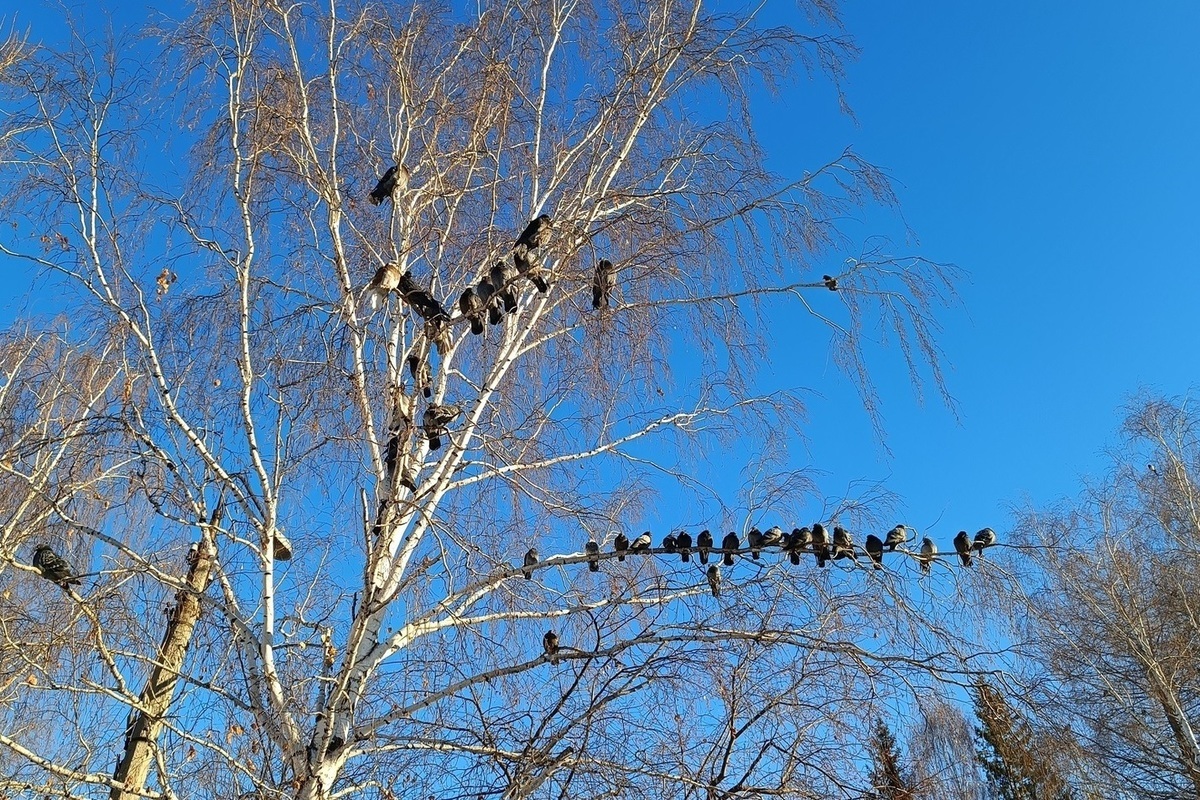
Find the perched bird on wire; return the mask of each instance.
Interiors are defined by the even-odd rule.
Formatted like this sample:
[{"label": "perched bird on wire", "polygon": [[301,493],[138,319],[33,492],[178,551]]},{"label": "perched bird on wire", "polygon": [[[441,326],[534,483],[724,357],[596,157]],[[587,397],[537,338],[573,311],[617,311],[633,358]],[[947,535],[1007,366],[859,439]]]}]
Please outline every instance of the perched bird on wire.
[{"label": "perched bird on wire", "polygon": [[707,564],[710,551],[713,547],[713,538],[709,530],[706,529],[700,532],[697,537],[697,548],[700,564]]},{"label": "perched bird on wire", "polygon": [[753,526],[747,535],[747,545],[751,552],[752,559],[757,560],[760,558],[760,554],[763,543],[763,535],[759,529]]},{"label": "perched bird on wire", "polygon": [[630,552],[637,553],[644,553],[650,551],[652,544],[651,531],[646,531],[633,540],[630,547]]},{"label": "perched bird on wire", "polygon": [[812,527],[812,547],[818,563],[818,566],[824,568],[830,559],[831,553],[828,535],[824,527],[821,523],[815,523]]},{"label": "perched bird on wire", "polygon": [[686,563],[690,562],[690,557],[692,545],[692,537],[685,531],[681,531],[676,537],[676,546],[681,558],[681,562]]},{"label": "perched bird on wire", "polygon": [[40,573],[43,577],[55,583],[64,589],[68,589],[70,585],[79,585],[81,582],[74,571],[66,561],[52,550],[50,546],[43,544],[37,546],[31,563]]},{"label": "perched bird on wire", "polygon": [[622,532],[618,532],[614,540],[614,552],[616,552],[618,557],[618,561],[622,562],[625,561],[625,554],[629,551],[630,543],[628,537]]},{"label": "perched bird on wire", "polygon": [[762,534],[762,546],[764,549],[772,547],[783,546],[785,539],[785,535],[782,529],[777,525],[770,528]]},{"label": "perched bird on wire", "polygon": [[721,573],[720,568],[717,564],[711,564],[706,571],[706,575],[712,596],[716,598],[720,596]]},{"label": "perched bird on wire", "polygon": [[993,546],[996,542],[996,533],[990,527],[986,527],[975,534],[973,542],[974,549],[979,553],[979,557],[983,558],[983,550],[988,547]]},{"label": "perched bird on wire", "polygon": [[812,538],[812,533],[809,527],[806,526],[801,528],[794,528],[788,537],[784,548],[789,552],[789,560],[794,565],[799,565],[801,558],[801,552],[810,545]]},{"label": "perched bird on wire", "polygon": [[865,541],[865,550],[872,561],[875,569],[878,570],[884,569],[882,565],[884,544],[882,540],[873,534],[868,534]]},{"label": "perched bird on wire", "polygon": [[936,557],[938,551],[936,545],[930,537],[923,537],[918,558],[921,570],[926,574],[930,573],[932,563]]},{"label": "perched bird on wire", "polygon": [[606,259],[602,259],[596,264],[592,286],[592,309],[609,308],[611,295],[615,282],[615,272],[612,262]]},{"label": "perched bird on wire", "polygon": [[953,541],[954,546],[963,566],[970,567],[972,563],[970,552],[972,543],[966,531],[962,529],[955,537]]},{"label": "perched bird on wire", "polygon": [[887,535],[884,544],[888,547],[889,551],[894,551],[898,545],[904,544],[908,539],[908,531],[905,525],[901,524],[897,524]]},{"label": "perched bird on wire", "polygon": [[822,282],[826,288],[832,291],[836,291],[838,288],[838,282],[835,277],[828,275],[822,275]]},{"label": "perched bird on wire", "polygon": [[408,169],[400,164],[389,168],[379,180],[369,196],[369,202],[374,205],[379,205],[386,199],[392,199],[397,188],[404,189],[408,187],[410,177]]},{"label": "perched bird on wire", "polygon": [[552,663],[556,662],[556,656],[560,650],[560,646],[558,637],[553,630],[548,630],[543,638],[543,647],[546,655]]},{"label": "perched bird on wire", "polygon": [[599,558],[600,548],[598,543],[594,540],[589,540],[585,546],[585,551],[589,557],[588,560],[588,567],[590,572],[598,572],[600,568],[599,565]]},{"label": "perched bird on wire", "polygon": [[532,580],[533,575],[533,571],[532,567],[539,562],[539,554],[536,548],[530,548],[524,556],[522,571],[526,580]]},{"label": "perched bird on wire", "polygon": [[843,528],[835,525],[833,533],[833,559],[836,560],[848,557],[857,562],[857,558],[851,534]]},{"label": "perched bird on wire", "polygon": [[663,540],[661,546],[665,553],[675,553],[677,550],[677,540],[674,534],[668,533]]},{"label": "perched bird on wire", "polygon": [[721,547],[724,552],[723,560],[726,566],[733,566],[735,557],[735,551],[739,550],[740,546],[740,540],[736,533],[731,531],[723,538]]}]

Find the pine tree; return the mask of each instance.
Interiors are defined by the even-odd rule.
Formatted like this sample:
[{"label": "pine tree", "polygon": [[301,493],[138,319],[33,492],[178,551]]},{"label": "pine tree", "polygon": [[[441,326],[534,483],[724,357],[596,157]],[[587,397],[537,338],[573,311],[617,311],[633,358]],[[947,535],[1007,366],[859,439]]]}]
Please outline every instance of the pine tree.
[{"label": "pine tree", "polygon": [[901,756],[896,739],[882,718],[877,717],[868,745],[874,764],[869,776],[872,786],[866,797],[876,800],[914,800],[913,780],[909,772],[900,767]]},{"label": "pine tree", "polygon": [[1044,753],[1028,721],[1018,710],[1013,708],[998,689],[981,680],[975,687],[975,713],[981,724],[976,730],[977,758],[986,776],[986,795],[989,800],[1071,800],[1072,795],[1066,782],[1051,759]]}]

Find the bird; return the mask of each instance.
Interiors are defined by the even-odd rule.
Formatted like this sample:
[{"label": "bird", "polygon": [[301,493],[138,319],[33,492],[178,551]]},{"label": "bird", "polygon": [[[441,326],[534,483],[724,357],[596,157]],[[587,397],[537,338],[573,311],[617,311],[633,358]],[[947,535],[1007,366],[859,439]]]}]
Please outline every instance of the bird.
[{"label": "bird", "polygon": [[399,449],[399,438],[397,434],[393,433],[388,440],[385,451],[385,469],[388,476],[394,475]]},{"label": "bird", "polygon": [[516,268],[503,261],[497,261],[490,270],[490,281],[502,303],[505,313],[513,313],[517,308],[517,293],[513,283],[518,274]]},{"label": "bird", "polygon": [[832,291],[836,291],[838,288],[838,283],[835,277],[828,275],[823,275],[822,278],[823,283],[826,288]]},{"label": "bird", "polygon": [[546,655],[552,662],[556,661],[555,657],[560,650],[560,646],[558,637],[553,630],[548,630],[543,638],[543,647]]},{"label": "bird", "polygon": [[423,416],[423,428],[429,441],[430,451],[439,449],[441,445],[440,436],[446,433],[446,425],[461,414],[461,408],[453,404],[430,404],[425,410]]},{"label": "bird", "polygon": [[396,188],[407,188],[410,176],[408,169],[400,164],[389,168],[379,180],[369,196],[369,202],[374,205],[379,205],[386,199],[392,198]]},{"label": "bird", "polygon": [[421,390],[424,397],[429,398],[432,396],[432,372],[427,359],[423,359],[416,355],[410,355],[406,360],[410,373],[413,378],[415,386]]},{"label": "bird", "polygon": [[543,273],[543,267],[541,259],[525,244],[518,244],[513,251],[513,260],[518,273],[526,276],[536,287],[541,294],[549,292],[550,286]]},{"label": "bird", "polygon": [[612,262],[606,259],[602,259],[596,264],[592,286],[592,309],[609,308],[611,295],[614,285],[614,268]]},{"label": "bird", "polygon": [[802,528],[794,528],[788,537],[784,548],[789,551],[789,560],[794,565],[799,565],[802,552],[804,548],[808,547],[812,539],[812,534],[810,528],[806,526]]},{"label": "bird", "polygon": [[972,544],[967,532],[962,529],[955,537],[953,541],[954,546],[963,566],[968,567],[972,565],[970,550]]},{"label": "bird", "polygon": [[843,528],[835,525],[833,533],[833,560],[849,557],[857,562],[857,558],[851,534]]},{"label": "bird", "polygon": [[533,574],[532,566],[538,563],[539,559],[538,551],[534,548],[530,548],[526,553],[524,557],[522,570],[526,580],[532,580]]},{"label": "bird", "polygon": [[594,539],[588,541],[585,546],[585,551],[589,557],[588,562],[589,571],[594,572],[599,572],[599,561],[598,557],[600,552],[599,544]]},{"label": "bird", "polygon": [[733,566],[735,557],[735,553],[740,547],[740,542],[739,538],[735,532],[730,532],[722,539],[722,549],[724,552],[724,556],[723,560],[726,566]]},{"label": "bird", "polygon": [[551,233],[553,226],[552,218],[547,214],[542,214],[529,223],[517,240],[515,245],[524,245],[530,249],[536,249],[547,242]]},{"label": "bird", "polygon": [[686,563],[690,562],[690,558],[692,543],[692,537],[685,531],[681,531],[676,537],[677,550],[680,554],[682,563]]},{"label": "bird", "polygon": [[933,561],[937,554],[937,548],[933,540],[928,537],[923,537],[918,558],[921,568],[924,573],[929,574]]},{"label": "bird", "polygon": [[872,561],[876,570],[883,569],[882,564],[883,550],[884,544],[882,540],[873,534],[868,534],[865,543],[865,550]]},{"label": "bird", "polygon": [[709,554],[713,546],[713,539],[710,531],[706,529],[700,532],[697,537],[697,547],[699,558],[701,564],[707,564],[708,560]]},{"label": "bird", "polygon": [[720,596],[721,573],[718,564],[713,564],[708,567],[706,573],[707,579],[711,590],[712,596],[716,598]]},{"label": "bird", "polygon": [[633,540],[630,547],[630,552],[647,552],[651,549],[652,541],[650,531],[646,531]]},{"label": "bird", "polygon": [[974,537],[973,544],[974,549],[978,551],[980,559],[983,557],[983,550],[988,547],[993,546],[996,542],[996,535],[993,529],[986,527],[976,533]]},{"label": "bird", "polygon": [[625,553],[629,550],[630,544],[629,540],[624,533],[619,532],[616,536],[614,542],[614,550],[618,556],[618,561],[625,562]]},{"label": "bird", "polygon": [[675,553],[677,550],[677,540],[675,536],[669,533],[664,538],[661,545],[662,549],[667,553]]},{"label": "bird", "polygon": [[780,527],[777,525],[770,528],[762,534],[762,545],[764,549],[769,547],[782,546],[785,540],[785,535]]},{"label": "bird", "polygon": [[365,288],[372,310],[378,310],[386,301],[389,294],[394,291],[398,291],[403,275],[398,265],[389,263],[378,268],[374,275]]},{"label": "bird", "polygon": [[484,300],[478,296],[472,287],[467,287],[463,292],[458,301],[460,312],[469,320],[472,335],[479,335],[483,333],[484,329],[483,315],[486,307]]},{"label": "bird", "polygon": [[908,532],[906,526],[902,524],[897,524],[887,535],[884,544],[888,547],[890,551],[894,551],[898,545],[903,544],[908,540]]},{"label": "bird", "polygon": [[812,527],[812,545],[819,567],[825,567],[831,556],[827,532],[821,523],[815,523]]},{"label": "bird", "polygon": [[402,295],[406,302],[423,318],[428,321],[448,321],[449,315],[441,303],[426,290],[419,288]]},{"label": "bird", "polygon": [[78,585],[82,583],[67,562],[53,551],[50,546],[43,544],[37,546],[31,563],[40,573],[43,577],[55,583],[64,589],[68,589],[70,585]]},{"label": "bird", "polygon": [[751,552],[752,559],[757,560],[760,558],[760,553],[763,542],[763,535],[759,529],[753,526],[747,535],[747,544]]},{"label": "bird", "polygon": [[490,325],[498,325],[502,320],[503,312],[498,300],[495,296],[496,290],[489,276],[484,276],[475,289],[475,294],[482,302],[488,313],[488,320]]}]

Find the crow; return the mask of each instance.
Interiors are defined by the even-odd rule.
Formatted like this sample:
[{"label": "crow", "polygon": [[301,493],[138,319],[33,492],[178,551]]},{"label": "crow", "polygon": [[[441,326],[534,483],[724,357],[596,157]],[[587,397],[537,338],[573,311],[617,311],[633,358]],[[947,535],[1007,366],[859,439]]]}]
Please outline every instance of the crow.
[{"label": "crow", "polygon": [[516,241],[517,246],[523,245],[531,250],[536,249],[546,243],[549,239],[553,225],[551,217],[545,213],[530,222]]},{"label": "crow", "polygon": [[616,536],[614,542],[614,550],[618,555],[618,561],[622,562],[625,561],[625,554],[629,549],[630,544],[629,540],[624,534],[619,532]]},{"label": "crow", "polygon": [[646,531],[632,541],[630,551],[635,553],[642,552],[646,552],[650,551],[652,543],[651,535],[651,531]]},{"label": "crow", "polygon": [[518,274],[516,268],[503,261],[497,261],[490,270],[490,282],[502,302],[505,313],[513,313],[517,308],[518,299],[514,282]]},{"label": "crow", "polygon": [[556,663],[557,659],[555,657],[560,650],[560,646],[558,637],[552,630],[548,630],[543,638],[543,646],[546,655],[552,663]]},{"label": "crow", "polygon": [[513,249],[513,260],[518,273],[526,276],[536,287],[541,294],[549,292],[550,286],[544,275],[543,265],[541,260],[527,245],[519,244]]},{"label": "crow", "polygon": [[532,580],[533,574],[532,566],[539,562],[539,555],[536,548],[530,548],[526,553],[524,557],[522,570],[526,580]]},{"label": "crow", "polygon": [[677,540],[674,534],[667,534],[663,540],[661,546],[665,553],[675,553],[677,550]]},{"label": "crow", "polygon": [[835,525],[833,533],[833,559],[836,560],[848,557],[857,562],[857,559],[851,534],[843,528]]},{"label": "crow", "polygon": [[714,564],[709,566],[706,572],[707,579],[711,590],[712,596],[718,599],[720,595],[721,573],[718,564]]},{"label": "crow", "polygon": [[975,534],[973,542],[973,548],[979,553],[979,557],[982,558],[984,549],[995,544],[997,538],[994,530],[989,527],[986,527]]},{"label": "crow", "polygon": [[463,315],[469,320],[472,334],[479,335],[483,333],[484,329],[483,315],[486,307],[483,299],[477,295],[473,288],[469,287],[464,290],[458,301],[459,308]]},{"label": "crow", "polygon": [[764,549],[771,547],[782,546],[785,541],[785,535],[780,527],[777,525],[772,527],[762,534],[762,545]]},{"label": "crow", "polygon": [[407,303],[423,318],[428,321],[437,321],[441,322],[449,320],[449,315],[441,303],[426,290],[417,288],[403,296]]},{"label": "crow", "polygon": [[488,275],[481,279],[475,290],[476,296],[482,301],[488,312],[488,320],[491,325],[498,325],[502,320],[503,313],[499,299],[495,297],[496,290]]},{"label": "crow", "polygon": [[970,552],[972,543],[966,531],[962,529],[955,537],[953,541],[954,546],[963,566],[970,567],[972,563]]},{"label": "crow", "polygon": [[832,291],[836,291],[838,288],[838,283],[835,277],[828,275],[823,275],[822,278],[823,283],[826,288]]},{"label": "crow", "polygon": [[404,189],[408,187],[410,175],[408,169],[403,166],[392,166],[381,177],[369,196],[369,202],[374,205],[379,205],[386,199],[392,199],[396,188]]},{"label": "crow", "polygon": [[596,264],[592,286],[592,309],[609,308],[611,295],[615,282],[614,268],[612,262],[606,259],[602,259]]},{"label": "crow", "polygon": [[42,544],[37,546],[31,563],[40,573],[43,577],[55,583],[64,589],[68,589],[70,585],[80,585],[81,582],[68,563],[54,552],[48,545]]},{"label": "crow", "polygon": [[760,558],[760,554],[763,543],[763,535],[759,529],[753,526],[747,535],[747,544],[751,552],[752,559],[757,560]]},{"label": "crow", "polygon": [[809,546],[812,540],[812,534],[810,528],[806,526],[802,528],[794,528],[786,541],[785,548],[789,553],[789,560],[794,565],[799,565],[802,551]]},{"label": "crow", "polygon": [[831,557],[828,534],[821,523],[815,523],[812,527],[812,544],[813,550],[818,562],[819,567],[825,567],[828,561]]},{"label": "crow", "polygon": [[868,555],[873,562],[876,570],[883,569],[882,564],[883,550],[884,542],[873,534],[869,534],[866,538],[865,549]]},{"label": "crow", "polygon": [[410,355],[406,360],[410,373],[413,378],[415,387],[420,389],[424,397],[429,398],[432,396],[432,372],[427,360],[421,358],[416,355]]},{"label": "crow", "polygon": [[722,540],[722,549],[724,552],[723,562],[728,566],[733,566],[735,557],[735,553],[740,547],[740,542],[739,538],[735,532],[729,532]]},{"label": "crow", "polygon": [[897,524],[887,535],[884,544],[888,547],[890,551],[894,551],[898,545],[903,544],[908,540],[908,532],[906,526],[902,524]]},{"label": "crow", "polygon": [[448,404],[443,405],[431,404],[426,408],[423,417],[423,428],[429,441],[430,451],[439,449],[441,445],[440,436],[446,433],[446,425],[461,414],[461,409],[458,405]]},{"label": "crow", "polygon": [[677,549],[681,556],[681,560],[684,564],[690,562],[690,558],[692,543],[692,537],[686,531],[682,531],[676,536]]},{"label": "crow", "polygon": [[930,574],[931,566],[938,552],[936,545],[930,537],[923,537],[920,549],[920,554],[918,558],[921,570],[926,574]]},{"label": "crow", "polygon": [[699,558],[701,564],[707,564],[708,560],[709,554],[713,546],[713,539],[710,531],[706,529],[699,533],[697,537],[697,546]]},{"label": "crow", "polygon": [[589,571],[596,572],[600,570],[598,557],[600,552],[599,544],[594,539],[588,541],[585,546],[585,551],[589,557],[588,562]]}]

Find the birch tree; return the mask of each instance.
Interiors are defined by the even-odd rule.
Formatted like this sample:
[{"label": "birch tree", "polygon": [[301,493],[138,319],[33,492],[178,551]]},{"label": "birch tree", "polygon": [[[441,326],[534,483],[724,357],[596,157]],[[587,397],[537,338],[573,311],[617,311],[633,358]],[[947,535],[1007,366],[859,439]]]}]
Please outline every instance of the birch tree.
[{"label": "birch tree", "polygon": [[[781,459],[779,439],[803,420],[799,390],[754,390],[775,318],[796,321],[817,365],[833,357],[880,425],[867,342],[892,340],[916,379],[941,390],[934,310],[953,295],[953,268],[846,236],[837,225],[851,210],[895,205],[886,177],[854,151],[814,155],[803,175],[773,175],[756,140],[750,93],[796,73],[837,81],[854,50],[829,3],[805,3],[791,26],[767,26],[753,9],[726,14],[693,2],[503,2],[453,10],[410,4],[231,0],[101,42],[84,34],[5,73],[4,253],[35,267],[69,319],[66,337],[101,351],[110,381],[72,420],[112,419],[118,442],[96,449],[92,477],[82,481],[9,470],[39,511],[10,503],[5,552],[41,642],[81,615],[71,661],[34,660],[35,683],[11,683],[11,717],[0,737],[14,786],[70,797],[674,797],[825,796],[853,791],[852,742],[870,721],[872,700],[971,669],[958,635],[901,612],[914,571],[901,551],[879,577],[848,559],[822,571],[769,554],[723,566],[719,594],[695,560],[664,552],[656,530],[651,554],[613,555],[616,533],[636,537],[661,496],[684,496],[675,524],[715,532],[838,519],[850,526],[891,526],[883,496],[831,497]],[[88,584],[63,592],[28,569],[28,553],[53,525],[70,553],[94,552]],[[516,308],[475,311],[470,301],[498,263]],[[713,491],[710,459],[753,469],[741,499]],[[513,257],[519,234],[543,214],[553,220],[550,235]],[[595,286],[601,259],[613,264],[611,285]],[[54,726],[22,727],[37,708]]]}]

